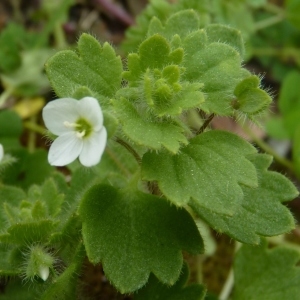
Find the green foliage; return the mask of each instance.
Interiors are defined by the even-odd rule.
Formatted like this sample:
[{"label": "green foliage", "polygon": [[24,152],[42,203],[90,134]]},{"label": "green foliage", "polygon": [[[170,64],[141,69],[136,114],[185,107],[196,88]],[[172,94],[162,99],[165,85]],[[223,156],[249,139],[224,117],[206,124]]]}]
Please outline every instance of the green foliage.
[{"label": "green foliage", "polygon": [[200,90],[203,85],[196,83],[181,82],[181,75],[184,70],[178,66],[182,61],[184,52],[180,47],[172,50],[169,42],[160,35],[156,34],[146,40],[140,45],[138,54],[135,53],[128,56],[128,71],[123,72],[123,76],[128,82],[128,87],[118,92],[118,99],[113,101],[114,106],[122,124],[124,133],[136,143],[154,149],[159,149],[163,146],[171,152],[176,153],[182,143],[186,144],[187,141],[183,133],[184,129],[178,116],[185,110],[196,107],[200,107],[204,100],[204,96]]},{"label": "green foliage", "polygon": [[134,106],[129,101],[124,98],[122,98],[117,101],[114,101],[114,106],[116,110],[121,123],[123,126],[122,128],[124,133],[134,142],[140,145],[148,147],[155,150],[159,150],[163,146],[171,152],[176,153],[179,149],[181,143],[185,144],[189,143],[183,133],[183,129],[179,125],[172,121],[168,120],[165,122],[158,122],[150,118],[145,119],[140,115],[138,113]]},{"label": "green foliage", "polygon": [[[85,33],[80,36],[77,49],[60,51],[46,61],[46,73],[57,96],[78,99],[88,96],[97,98],[103,110],[104,124],[108,134],[108,139],[101,162],[92,168],[84,168],[76,161],[57,172],[48,164],[45,150],[32,148],[31,131],[28,150],[22,146],[27,135],[22,135],[24,125],[41,133],[42,129],[33,122],[36,116],[23,125],[21,119],[10,110],[0,111],[0,142],[4,147],[5,156],[0,158],[0,277],[18,277],[32,282],[33,289],[29,290],[18,281],[9,280],[0,299],[81,299],[78,277],[86,256],[92,264],[101,263],[107,279],[122,293],[133,293],[135,299],[203,300],[206,292],[205,287],[197,284],[187,285],[189,273],[184,261],[185,253],[198,254],[204,252],[201,225],[203,220],[215,230],[243,243],[259,245],[264,236],[273,236],[290,232],[295,226],[294,217],[284,204],[299,195],[297,189],[286,177],[268,169],[273,161],[269,155],[261,154],[248,142],[232,133],[209,129],[209,123],[215,116],[244,117],[256,121],[269,107],[272,98],[261,87],[261,79],[243,67],[244,59],[256,54],[255,44],[266,46],[264,25],[288,17],[280,27],[280,33],[271,30],[271,39],[290,42],[294,48],[297,35],[285,36],[285,26],[298,26],[297,6],[293,0],[287,1],[285,13],[264,0],[214,0],[210,1],[188,0],[169,1],[153,0],[139,18],[136,27],[129,29],[124,47],[131,53],[124,57],[124,72],[121,59],[109,43],[100,44],[94,37]],[[0,59],[1,81],[4,91],[0,99],[1,107],[10,95],[35,95],[48,86],[41,68],[50,54],[48,37],[58,47],[64,49],[67,45],[58,37],[72,0],[62,1],[43,1],[41,8],[49,21],[40,34],[33,36],[15,24],[8,25],[0,35]],[[236,290],[233,299],[296,299],[299,289],[296,285],[299,275],[295,265],[299,258],[296,252],[279,248],[267,250],[264,240],[262,247],[243,247],[235,261]],[[274,123],[280,131],[277,136],[293,138],[293,169],[297,174],[300,164],[298,72],[293,72],[286,78],[280,95],[279,104],[283,117]],[[259,58],[266,66],[277,59],[278,70],[288,70],[278,60],[280,47],[276,47],[272,60]],[[285,53],[291,62],[300,63],[300,57],[297,48],[291,58]],[[190,278],[200,277],[200,269],[197,265]],[[285,278],[280,285],[274,274],[283,274]],[[250,54],[244,49],[245,39],[249,48],[253,47]],[[271,290],[276,284],[281,291]],[[271,20],[263,18],[276,14]],[[290,289],[281,293],[289,283]]]},{"label": "green foliage", "polygon": [[77,285],[78,283],[78,279],[76,275],[81,271],[82,264],[85,257],[85,253],[83,245],[79,243],[79,245],[75,252],[74,258],[72,262],[66,269],[53,283],[53,284],[48,287],[40,299],[43,300],[50,300],[57,299],[64,300],[75,299],[78,291]]},{"label": "green foliage", "polygon": [[300,5],[299,1],[295,0],[288,0],[284,2],[286,2],[286,6],[287,18],[293,25],[299,29],[300,29],[300,16],[299,18],[300,10]]},{"label": "green foliage", "polygon": [[185,286],[188,280],[189,275],[189,271],[188,267],[185,263],[182,269],[181,274],[178,280],[174,285],[170,287],[162,284],[154,277],[156,276],[151,275],[147,284],[141,289],[137,293],[134,297],[135,300],[154,300],[152,299],[161,300],[203,300],[205,297],[205,289],[203,286],[194,284],[186,287]]},{"label": "green foliage", "polygon": [[122,66],[120,57],[117,57],[113,48],[108,43],[104,43],[103,48],[95,38],[87,34],[82,34],[78,42],[78,55],[76,52],[69,50],[62,51],[56,54],[49,59],[45,66],[47,74],[52,86],[59,97],[69,97],[75,94],[78,89],[84,87],[89,88],[93,96],[99,100],[101,104],[106,105],[108,104],[108,99],[113,96],[115,91],[120,87],[121,79]]},{"label": "green foliage", "polygon": [[[184,80],[193,81],[204,83],[204,87],[203,91],[206,96],[205,103],[201,108],[207,112],[214,113],[221,115],[228,115],[232,114],[231,102],[233,98],[233,93],[236,86],[240,81],[249,76],[249,72],[242,68],[241,67],[242,58],[239,53],[232,47],[224,43],[218,42],[210,42],[205,30],[198,30],[188,35],[183,42],[183,46],[186,60],[185,58],[183,65],[186,69],[184,76]],[[192,57],[194,59],[188,59],[188,57]]]},{"label": "green foliage", "polygon": [[288,232],[294,228],[294,219],[290,212],[282,203],[293,199],[299,194],[294,185],[285,177],[278,173],[267,170],[272,160],[269,155],[256,154],[248,157],[255,166],[257,171],[258,183],[257,188],[242,186],[243,198],[239,205],[239,207],[232,216],[228,216],[215,213],[209,209],[198,206],[194,204],[192,206],[196,212],[212,226],[217,231],[226,233],[233,238],[244,243],[255,244],[259,244],[260,236],[273,236]]},{"label": "green foliage", "polygon": [[18,45],[16,37],[19,36],[23,36],[21,35],[20,34],[20,29],[22,33],[22,28],[17,25],[13,23],[11,23],[1,32],[0,37],[0,70],[4,72],[7,72],[12,71],[19,67],[21,63],[21,58],[19,52]]},{"label": "green foliage", "polygon": [[10,185],[14,185],[19,186],[26,189],[33,184],[42,184],[45,179],[49,177],[52,173],[54,169],[47,161],[47,152],[43,149],[39,149],[33,153],[29,153],[29,151],[23,148],[20,148],[9,152],[18,160],[8,168],[7,168],[1,173],[1,177],[4,183]]},{"label": "green foliage", "polygon": [[260,246],[242,246],[242,247],[237,254],[234,264],[235,287],[233,299],[238,300],[242,299],[257,300],[263,300],[298,299],[299,295],[300,268],[295,266],[299,261],[300,257],[298,251],[282,247],[277,247],[273,249],[267,249],[267,243],[263,239]]},{"label": "green foliage", "polygon": [[144,180],[157,181],[160,189],[167,198],[177,205],[181,206],[187,204],[201,208],[206,208],[217,213],[231,215],[238,209],[243,199],[242,184],[253,188],[257,186],[257,177],[254,165],[247,158],[248,155],[257,152],[251,145],[235,135],[224,131],[210,131],[191,139],[189,145],[181,149],[180,153],[176,155],[171,155],[167,153],[154,153],[149,152],[144,155],[142,163],[142,175]]},{"label": "green foliage", "polygon": [[252,116],[257,114],[267,109],[272,101],[271,97],[269,96],[267,92],[259,88],[260,82],[259,78],[253,75],[246,78],[241,82],[237,85],[234,91],[236,98],[234,105],[234,107],[243,113]]},{"label": "green foliage", "polygon": [[79,212],[83,222],[82,235],[89,260],[95,264],[101,262],[106,275],[122,293],[135,291],[146,283],[151,271],[163,283],[171,285],[175,283],[179,277],[182,264],[182,250],[195,254],[203,251],[203,243],[192,217],[184,210],[171,206],[163,199],[137,191],[125,190],[118,190],[108,185],[96,185],[86,193],[80,206]]},{"label": "green foliage", "polygon": [[283,82],[279,97],[279,108],[282,114],[283,118],[284,125],[289,134],[290,137],[293,137],[300,124],[299,120],[300,116],[300,73],[297,71],[295,71],[288,74],[288,75]]},{"label": "green foliage", "polygon": [[[27,51],[22,52],[21,57],[21,63],[19,67],[12,72],[6,74],[0,74],[1,81],[6,87],[12,93],[19,96],[32,96],[37,94],[41,91],[49,87],[49,84],[45,75],[43,71],[45,61],[53,52],[52,50],[44,49],[32,49]],[[23,75],[26,74],[26,76]]]},{"label": "green foliage", "polygon": [[21,135],[22,131],[22,122],[19,116],[14,112],[10,110],[4,110],[0,111],[0,142],[3,146],[5,149],[5,151],[10,150],[14,148],[19,148],[20,145],[19,140],[19,136]]}]

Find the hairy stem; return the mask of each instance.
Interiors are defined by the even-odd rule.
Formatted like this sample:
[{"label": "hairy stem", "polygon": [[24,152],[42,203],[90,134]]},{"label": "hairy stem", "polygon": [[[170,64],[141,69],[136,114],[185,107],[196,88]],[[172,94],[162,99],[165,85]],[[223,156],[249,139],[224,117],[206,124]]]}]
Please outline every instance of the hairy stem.
[{"label": "hairy stem", "polygon": [[208,116],[208,117],[204,122],[203,124],[200,128],[196,133],[196,135],[198,135],[204,132],[204,131],[210,123],[215,116],[215,115],[213,112],[212,114]]},{"label": "hairy stem", "polygon": [[294,168],[292,162],[283,157],[279,155],[266,143],[261,139],[257,137],[249,127],[244,124],[239,123],[241,124],[240,125],[243,129],[260,148],[265,152],[273,156],[276,161],[294,173]]},{"label": "hairy stem", "polygon": [[117,142],[127,149],[134,157],[138,163],[140,165],[141,165],[141,161],[142,161],[140,156],[139,155],[128,143],[121,139],[117,137],[116,137],[115,141]]},{"label": "hairy stem", "polygon": [[114,151],[110,151],[112,150],[108,148],[110,147],[106,147],[105,151],[110,157],[118,167],[123,173],[125,176],[129,176],[131,175],[130,173],[122,163],[113,152]]}]

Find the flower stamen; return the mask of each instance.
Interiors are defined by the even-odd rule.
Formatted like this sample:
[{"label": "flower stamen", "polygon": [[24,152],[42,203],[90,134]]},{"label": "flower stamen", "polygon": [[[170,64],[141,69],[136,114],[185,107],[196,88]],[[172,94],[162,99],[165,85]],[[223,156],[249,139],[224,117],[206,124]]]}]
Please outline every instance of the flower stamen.
[{"label": "flower stamen", "polygon": [[76,136],[81,139],[85,136],[86,132],[85,130],[84,130],[80,132],[76,132]]},{"label": "flower stamen", "polygon": [[75,123],[71,123],[67,121],[64,121],[63,123],[65,127],[70,128],[76,128],[80,126],[79,124]]}]

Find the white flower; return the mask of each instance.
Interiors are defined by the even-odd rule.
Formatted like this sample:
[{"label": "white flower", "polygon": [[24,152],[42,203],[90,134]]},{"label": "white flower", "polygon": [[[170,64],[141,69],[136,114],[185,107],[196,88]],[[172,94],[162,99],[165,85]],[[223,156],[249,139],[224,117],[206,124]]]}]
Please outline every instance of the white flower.
[{"label": "white flower", "polygon": [[3,158],[4,154],[4,150],[2,144],[0,144],[0,163]]},{"label": "white flower", "polygon": [[84,97],[83,99],[77,100],[70,98],[63,98],[55,100],[47,104],[43,110],[43,117],[46,127],[54,134],[58,136],[52,144],[49,151],[48,160],[51,165],[58,166],[63,166],[73,162],[78,156],[82,165],[89,167],[97,164],[100,160],[105,148],[107,140],[107,133],[106,129],[103,125],[103,116],[101,108],[97,100],[91,97]]}]

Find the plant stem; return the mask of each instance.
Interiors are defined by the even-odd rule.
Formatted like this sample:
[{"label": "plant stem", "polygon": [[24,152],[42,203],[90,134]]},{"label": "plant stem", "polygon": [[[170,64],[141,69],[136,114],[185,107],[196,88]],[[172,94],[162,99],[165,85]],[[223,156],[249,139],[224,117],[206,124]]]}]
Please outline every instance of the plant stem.
[{"label": "plant stem", "polygon": [[[28,142],[28,150],[31,154],[32,153],[35,151],[36,141],[36,131],[31,130],[29,131]],[[30,118],[30,123],[33,123],[31,124],[36,125],[36,115],[35,115]]]},{"label": "plant stem", "polygon": [[263,7],[266,11],[271,13],[278,14],[282,14],[282,16],[285,12],[284,9],[283,9],[280,7],[274,4],[267,2]]},{"label": "plant stem", "polygon": [[59,49],[63,49],[67,48],[67,44],[64,31],[61,23],[59,23],[55,25],[53,32],[55,39],[55,43],[57,48]]},{"label": "plant stem", "polygon": [[46,133],[46,129],[43,127],[31,121],[27,121],[23,123],[23,126],[28,129],[34,132],[38,133],[42,135],[45,135]]},{"label": "plant stem", "polygon": [[228,276],[225,283],[219,296],[219,300],[227,300],[232,290],[232,288],[234,284],[234,278],[233,269],[231,268],[229,272]]},{"label": "plant stem", "polygon": [[215,116],[215,115],[213,112],[212,114],[208,116],[208,117],[200,128],[196,133],[196,135],[198,135],[204,132],[204,131],[210,123]]},{"label": "plant stem", "polygon": [[276,161],[294,173],[294,168],[292,162],[283,157],[279,155],[266,143],[255,135],[249,127],[239,122],[239,123],[242,128],[261,149],[265,152],[273,156]]},{"label": "plant stem", "polygon": [[286,16],[279,14],[281,15],[276,15],[263,20],[259,21],[255,24],[255,29],[256,31],[261,30],[268,27],[272,26],[283,21],[285,17]]},{"label": "plant stem", "polygon": [[[234,285],[234,276],[233,267],[231,267],[227,278],[219,295],[219,300],[227,300],[231,293],[232,289]],[[235,244],[235,253],[238,251],[241,246],[241,243],[237,242]]]},{"label": "plant stem", "polygon": [[127,149],[134,157],[140,166],[142,161],[140,156],[139,155],[128,143],[121,139],[117,137],[116,137],[115,141],[117,142]]},{"label": "plant stem", "polygon": [[131,174],[117,157],[109,147],[106,147],[105,152],[106,150],[106,152],[114,162],[124,174],[126,176],[130,176]]},{"label": "plant stem", "polygon": [[257,31],[274,25],[281,22],[285,19],[285,11],[280,7],[271,3],[266,3],[263,8],[268,12],[274,14],[276,14],[275,15],[266,19],[259,21],[255,24],[255,30]]}]

